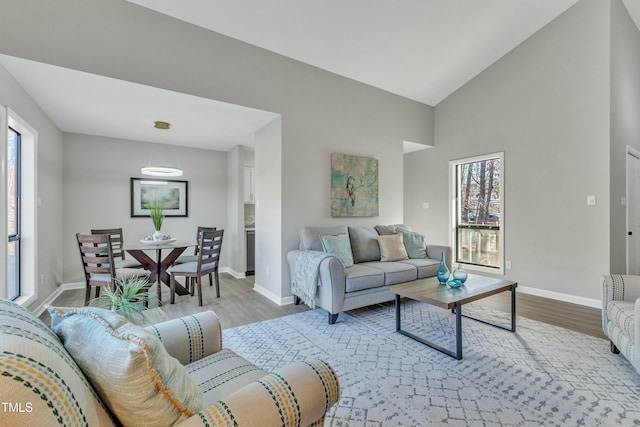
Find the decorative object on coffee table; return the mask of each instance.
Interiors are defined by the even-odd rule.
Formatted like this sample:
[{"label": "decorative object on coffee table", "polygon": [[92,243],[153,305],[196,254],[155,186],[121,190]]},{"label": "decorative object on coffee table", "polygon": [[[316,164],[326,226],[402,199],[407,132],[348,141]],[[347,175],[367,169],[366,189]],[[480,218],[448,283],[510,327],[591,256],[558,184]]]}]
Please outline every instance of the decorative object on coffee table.
[{"label": "decorative object on coffee table", "polygon": [[462,269],[462,265],[459,263],[456,269],[453,273],[453,279],[454,279],[464,284],[468,277],[467,272]]},{"label": "decorative object on coffee table", "polygon": [[441,260],[440,265],[437,271],[436,275],[440,284],[443,285],[447,284],[450,274],[449,270],[446,265],[445,260],[445,255],[443,251],[441,254]]},{"label": "decorative object on coffee table", "polygon": [[456,289],[461,287],[465,284],[462,281],[454,278],[454,279],[448,281],[447,284],[450,288]]}]

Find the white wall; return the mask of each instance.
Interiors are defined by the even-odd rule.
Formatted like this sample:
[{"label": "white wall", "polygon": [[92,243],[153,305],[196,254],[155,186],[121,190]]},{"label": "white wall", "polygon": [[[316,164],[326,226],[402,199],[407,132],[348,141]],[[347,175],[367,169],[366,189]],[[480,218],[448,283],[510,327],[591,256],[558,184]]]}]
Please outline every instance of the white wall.
[{"label": "white wall", "polygon": [[[55,290],[62,280],[62,253],[60,243],[63,236],[62,228],[63,204],[62,165],[62,133],[50,119],[4,68],[0,65],[0,103],[10,108],[38,132],[38,177],[37,186],[41,204],[37,209],[38,213],[37,220],[37,274],[38,278],[37,289],[37,300],[31,303],[29,307],[36,307]],[[3,239],[6,243],[6,234]]]},{"label": "white wall", "polygon": [[[214,226],[227,229],[227,154],[223,152],[115,139],[87,135],[64,133],[64,218],[61,239],[64,256],[63,283],[84,281],[77,245],[74,233],[89,233],[91,228],[123,228],[125,242],[135,242],[154,232],[150,217],[130,217],[130,177],[144,178],[139,168],[148,163],[151,154],[156,158],[177,158],[184,171],[184,176],[174,179],[188,181],[188,217],[166,217],[161,231],[181,240],[196,240],[197,226]],[[224,240],[220,266],[228,267],[228,255]]]},{"label": "white wall", "polygon": [[[600,299],[599,276],[609,271],[609,36],[610,32],[609,3],[596,0],[583,0],[541,30],[435,107],[435,148],[405,155],[405,221],[427,234],[428,240],[438,243],[449,243],[448,196],[448,161],[455,159],[501,151],[505,151],[505,259],[512,261],[513,270],[506,270],[506,277],[526,287],[554,296],[574,296],[573,300],[595,303]],[[587,195],[597,195],[597,206],[586,206]],[[428,210],[421,209],[422,201],[431,203]]]},{"label": "white wall", "polygon": [[289,294],[282,293],[283,281],[282,275],[283,268],[281,255],[283,251],[282,245],[283,215],[283,184],[281,171],[283,166],[282,155],[282,118],[277,118],[255,133],[255,151],[254,155],[255,167],[255,226],[256,230],[255,243],[255,289],[262,294],[279,303],[290,302],[282,299]]},{"label": "white wall", "polygon": [[626,273],[626,241],[627,237],[626,218],[626,208],[621,204],[621,200],[626,194],[626,147],[630,146],[640,151],[640,33],[620,0],[611,0],[611,166],[611,204],[610,219],[611,239],[610,270],[614,273]]},{"label": "white wall", "polygon": [[[282,183],[280,207],[267,210],[271,214],[283,213],[281,217],[268,217],[257,212],[258,222],[279,223],[279,240],[267,239],[269,258],[261,261],[265,270],[269,266],[270,280],[261,283],[279,297],[289,296],[289,281],[285,259],[287,251],[297,246],[298,228],[303,225],[332,223],[365,224],[387,223],[402,219],[402,140],[431,143],[433,136],[433,108],[368,86],[122,1],[62,0],[55,2],[24,0],[3,5],[3,16],[13,18],[2,20],[0,27],[0,52],[6,54],[217,100],[279,113],[282,117],[281,169],[273,172]],[[374,157],[380,159],[380,214],[378,218],[356,219],[331,219],[329,207],[329,158],[331,151]],[[22,32],[21,17],[29,17],[30,32]],[[256,147],[256,168],[265,163]]]}]

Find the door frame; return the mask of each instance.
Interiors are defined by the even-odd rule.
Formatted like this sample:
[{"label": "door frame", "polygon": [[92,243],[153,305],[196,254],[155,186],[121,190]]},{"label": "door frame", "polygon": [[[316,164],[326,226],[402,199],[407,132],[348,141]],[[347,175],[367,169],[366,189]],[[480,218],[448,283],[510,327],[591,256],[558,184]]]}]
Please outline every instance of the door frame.
[{"label": "door frame", "polygon": [[[628,233],[630,230],[631,223],[630,225],[629,200],[629,177],[630,171],[628,165],[628,156],[630,155],[634,157],[640,161],[640,151],[630,146],[626,146],[625,167],[626,171],[625,176],[625,213],[626,219],[625,242],[626,273],[629,274],[630,263],[629,256],[629,239]],[[636,201],[640,203],[640,200]]]}]

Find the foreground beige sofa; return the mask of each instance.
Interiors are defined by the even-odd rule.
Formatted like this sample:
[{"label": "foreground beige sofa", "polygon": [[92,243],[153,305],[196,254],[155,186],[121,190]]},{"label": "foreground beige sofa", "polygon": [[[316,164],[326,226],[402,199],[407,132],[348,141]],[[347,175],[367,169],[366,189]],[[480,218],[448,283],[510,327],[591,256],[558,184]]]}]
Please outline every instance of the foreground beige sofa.
[{"label": "foreground beige sofa", "polygon": [[[322,426],[326,411],[337,401],[339,393],[338,379],[333,369],[321,360],[308,360],[293,363],[269,374],[222,346],[220,322],[212,311],[169,321],[143,329],[159,339],[173,362],[185,367],[202,396],[192,396],[205,402],[202,411],[190,415],[150,367],[151,380],[120,378],[115,368],[151,351],[152,345],[137,346],[137,338],[130,340],[131,351],[88,372],[81,369],[54,331],[27,310],[7,300],[0,299],[0,400],[3,404],[0,419],[1,426],[102,426],[125,425],[237,426]],[[121,412],[119,417],[112,410],[121,390],[102,389],[89,380],[96,375],[107,381],[121,381],[123,388],[151,388],[153,392],[148,402],[170,406],[171,411],[178,411],[179,421],[173,422],[159,410],[142,416],[138,411]],[[80,346],[79,350],[100,354],[112,352],[113,347],[96,345]],[[62,316],[70,316],[87,308],[60,310]],[[80,331],[71,327],[64,339]],[[94,322],[93,313],[82,321]],[[152,354],[148,361],[157,364],[156,356]],[[122,405],[134,404],[129,397]],[[119,333],[110,330],[111,338]],[[126,331],[123,337],[129,337],[131,333]]]},{"label": "foreground beige sofa", "polygon": [[315,298],[315,305],[329,312],[328,320],[329,324],[335,323],[340,312],[394,300],[394,295],[390,291],[390,286],[397,284],[435,276],[443,253],[446,265],[451,272],[451,247],[425,243],[425,253],[423,257],[407,259],[389,262],[381,260],[381,252],[378,240],[379,236],[412,231],[409,226],[401,224],[370,227],[340,226],[326,227],[303,227],[300,232],[300,242],[299,249],[290,251],[287,256],[292,280],[296,277],[296,270],[299,257],[305,252],[312,251],[320,252],[324,250],[320,236],[348,234],[354,264],[346,268],[335,256],[328,256],[321,261],[318,267],[319,281]]}]

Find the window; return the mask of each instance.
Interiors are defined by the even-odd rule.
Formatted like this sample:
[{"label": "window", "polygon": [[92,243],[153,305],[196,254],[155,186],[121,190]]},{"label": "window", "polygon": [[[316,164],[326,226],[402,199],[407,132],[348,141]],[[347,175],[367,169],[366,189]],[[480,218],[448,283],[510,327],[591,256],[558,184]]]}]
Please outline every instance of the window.
[{"label": "window", "polygon": [[489,155],[454,161],[450,163],[452,179],[453,218],[453,227],[454,257],[455,261],[469,267],[496,273],[503,273],[503,226],[504,221],[503,196],[504,181],[503,170],[503,153]]},{"label": "window", "polygon": [[20,192],[20,181],[21,171],[20,169],[21,135],[12,128],[8,128],[7,151],[7,185],[8,203],[7,208],[8,230],[7,265],[7,295],[8,299],[13,300],[17,299],[21,294],[20,289]]},{"label": "window", "polygon": [[0,245],[0,270],[3,275],[0,288],[0,297],[10,299],[23,306],[27,306],[37,300],[38,284],[47,285],[50,281],[45,273],[38,282],[37,246],[37,131],[8,107],[0,107],[0,129],[4,129],[0,138],[0,149],[4,162],[0,168],[3,184],[0,201],[0,223],[6,224],[6,233],[2,236],[6,244]]}]

